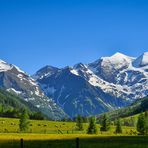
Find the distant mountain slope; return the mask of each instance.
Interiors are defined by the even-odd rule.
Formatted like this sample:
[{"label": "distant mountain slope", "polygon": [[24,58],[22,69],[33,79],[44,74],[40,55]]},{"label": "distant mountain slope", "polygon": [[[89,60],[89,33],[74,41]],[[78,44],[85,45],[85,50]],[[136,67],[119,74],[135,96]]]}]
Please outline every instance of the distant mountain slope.
[{"label": "distant mountain slope", "polygon": [[[106,113],[110,119],[110,120],[114,120],[120,117],[120,118],[132,116],[134,115],[148,110],[148,97],[147,97],[140,99],[136,101],[132,104],[129,106],[125,107],[121,109],[116,110]],[[98,120],[104,115],[102,114],[100,115],[98,115],[97,118]]]},{"label": "distant mountain slope", "polygon": [[[73,117],[79,114],[85,116],[94,115],[127,106],[136,100],[136,99],[144,97],[148,95],[148,73],[147,52],[141,56],[137,58],[130,57],[120,53],[117,53],[110,57],[103,57],[96,61],[89,64],[78,63],[72,67],[66,67],[61,69],[50,66],[47,66],[38,71],[34,76],[34,77],[43,91],[46,95],[54,100],[69,116]],[[133,63],[145,63],[137,66]]]},{"label": "distant mountain slope", "polygon": [[37,108],[43,113],[47,115],[50,119],[54,119],[56,120],[64,118],[66,115],[63,110],[54,103],[53,100],[50,99],[44,95],[44,94],[34,79],[33,79],[27,74],[14,65],[10,64],[7,63],[1,60],[0,61],[0,88],[4,89],[8,91],[16,94],[25,101],[29,103],[33,106]]},{"label": "distant mountain slope", "polygon": [[[106,94],[99,88],[93,86],[82,77],[76,75],[71,72],[71,68],[67,67],[67,68],[62,69],[58,74],[56,73],[49,77],[40,79],[38,82],[41,84],[42,83],[41,87],[45,92],[45,94],[51,98],[54,97],[54,101],[63,108],[66,113],[72,117],[76,116],[77,114],[81,114],[85,116],[90,116],[88,115],[96,114],[99,112],[104,112],[109,110],[112,109],[112,106],[119,106],[121,107],[127,105],[127,104],[128,103],[121,99],[115,98],[108,94]],[[106,98],[110,98],[107,101]]]}]

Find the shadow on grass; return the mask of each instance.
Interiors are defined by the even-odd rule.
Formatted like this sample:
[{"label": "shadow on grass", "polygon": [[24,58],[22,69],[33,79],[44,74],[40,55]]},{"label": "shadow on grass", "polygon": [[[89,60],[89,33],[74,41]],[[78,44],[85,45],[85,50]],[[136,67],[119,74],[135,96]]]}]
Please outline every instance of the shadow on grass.
[{"label": "shadow on grass", "polygon": [[[148,148],[148,137],[146,136],[129,136],[125,137],[119,136],[121,137],[106,137],[90,138],[86,138],[80,139],[80,148]],[[40,140],[28,141],[24,141],[24,148],[76,148],[76,139],[64,140],[60,139],[62,140],[44,140],[38,141]],[[0,141],[0,148],[20,148],[20,141]]]}]

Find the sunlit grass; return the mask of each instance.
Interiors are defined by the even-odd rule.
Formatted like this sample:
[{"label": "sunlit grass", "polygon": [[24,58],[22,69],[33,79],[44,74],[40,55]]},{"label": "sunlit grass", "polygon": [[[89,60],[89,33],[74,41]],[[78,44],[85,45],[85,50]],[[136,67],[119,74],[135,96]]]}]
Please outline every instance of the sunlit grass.
[{"label": "sunlit grass", "polygon": [[[42,120],[44,121],[38,120],[30,120],[30,124],[29,128],[27,132],[30,133],[48,134],[81,134],[85,134],[87,133],[88,123],[85,123],[84,126],[84,130],[82,131],[77,131],[76,128],[76,123],[72,122],[62,122],[52,121],[48,121]],[[19,119],[1,118],[0,119],[0,132],[3,133],[19,133]],[[107,132],[100,132],[99,130],[100,125],[97,125],[98,133],[98,135],[114,135],[115,127],[113,126],[111,126],[110,130]],[[123,126],[123,134],[121,135],[128,135],[132,133],[132,132],[136,132],[136,131],[135,127],[129,127]]]}]

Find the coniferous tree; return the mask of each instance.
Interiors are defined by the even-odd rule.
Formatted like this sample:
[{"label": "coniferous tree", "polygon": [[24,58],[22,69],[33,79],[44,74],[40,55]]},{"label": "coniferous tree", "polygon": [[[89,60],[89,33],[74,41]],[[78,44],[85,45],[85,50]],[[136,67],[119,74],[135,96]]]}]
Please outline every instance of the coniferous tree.
[{"label": "coniferous tree", "polygon": [[143,113],[141,113],[138,118],[137,125],[137,131],[140,133],[138,134],[144,135],[145,133],[145,117]]},{"label": "coniferous tree", "polygon": [[96,118],[95,117],[91,117],[89,120],[89,124],[87,132],[89,134],[97,134],[96,120]]},{"label": "coniferous tree", "polygon": [[20,122],[19,120],[20,124],[19,122],[20,131],[23,132],[27,131],[29,127],[29,116],[26,109],[24,109],[20,117]]},{"label": "coniferous tree", "polygon": [[76,124],[77,130],[82,131],[83,129],[83,117],[82,119],[81,115],[78,115],[76,119]]},{"label": "coniferous tree", "polygon": [[110,125],[106,114],[104,114],[101,125],[100,130],[101,131],[108,131],[110,127]]},{"label": "coniferous tree", "polygon": [[122,133],[122,128],[120,119],[118,117],[116,124],[116,128],[115,133]]}]

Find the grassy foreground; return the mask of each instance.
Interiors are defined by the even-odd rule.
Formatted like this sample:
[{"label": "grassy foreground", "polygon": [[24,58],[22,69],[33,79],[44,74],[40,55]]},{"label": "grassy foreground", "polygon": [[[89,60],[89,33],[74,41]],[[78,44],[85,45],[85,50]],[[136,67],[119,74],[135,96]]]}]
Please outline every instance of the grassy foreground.
[{"label": "grassy foreground", "polygon": [[[20,148],[20,139],[23,138],[24,140],[24,148],[76,148],[76,138],[79,137],[80,139],[80,148],[148,148],[148,137],[144,136],[137,136],[133,133],[136,131],[135,127],[123,127],[123,133],[122,135],[118,135],[114,134],[115,128],[116,127],[112,126],[109,132],[105,132],[103,133],[99,131],[97,135],[90,135],[86,134],[88,124],[84,124],[84,130],[82,131],[77,131],[74,122],[66,122],[44,121],[30,120],[30,124],[29,128],[28,133],[20,133],[19,130],[19,120],[17,119],[4,118],[0,118],[0,148]],[[99,130],[99,125],[97,125],[97,126]]]}]

